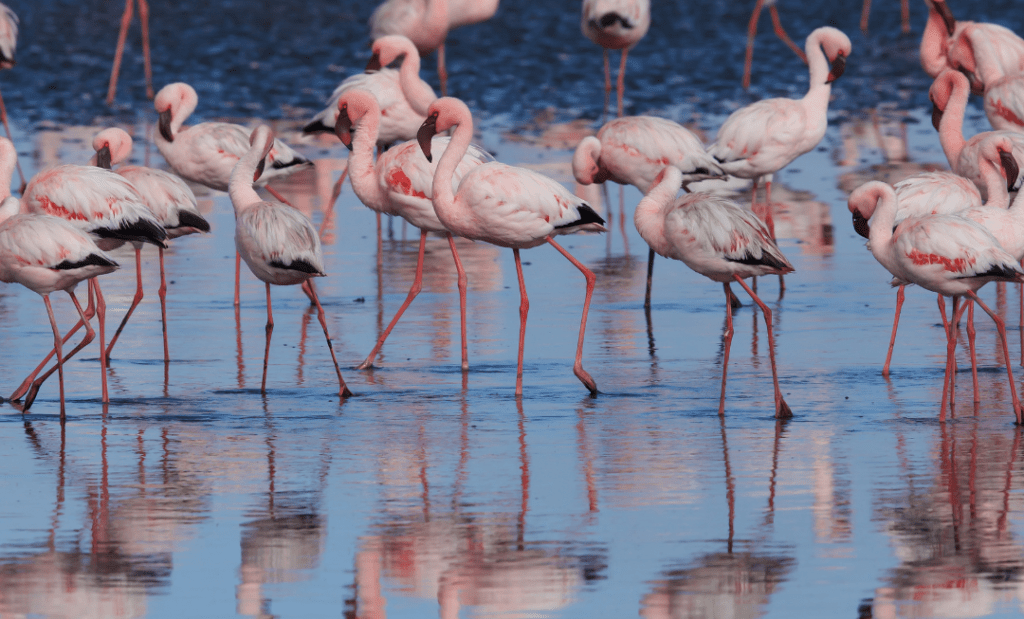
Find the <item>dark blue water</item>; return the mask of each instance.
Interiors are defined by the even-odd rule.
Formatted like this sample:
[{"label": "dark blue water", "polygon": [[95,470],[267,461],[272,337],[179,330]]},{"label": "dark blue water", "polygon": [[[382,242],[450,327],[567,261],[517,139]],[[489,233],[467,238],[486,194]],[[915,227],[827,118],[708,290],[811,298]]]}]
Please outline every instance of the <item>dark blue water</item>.
[{"label": "dark blue water", "polygon": [[[319,109],[340,79],[361,69],[369,58],[367,21],[375,3],[331,0],[301,2],[151,1],[151,34],[155,88],[175,80],[193,83],[201,97],[197,117],[249,116],[306,118]],[[504,0],[492,21],[452,31],[447,39],[451,94],[465,99],[479,114],[507,116],[511,125],[522,125],[538,111],[553,108],[560,117],[599,118],[603,100],[601,49],[580,34],[578,2]],[[754,98],[798,94],[806,88],[807,76],[798,58],[773,35],[767,11],[762,15],[750,94],[740,88],[747,21],[753,1],[703,2],[654,2],[652,29],[630,54],[627,75],[627,114],[658,110],[673,115],[727,111]],[[15,0],[8,3],[22,18],[17,68],[0,76],[0,85],[15,123],[88,123],[108,117],[125,122],[153,111],[145,96],[139,26],[136,17],[129,36],[117,102],[112,110],[104,101],[123,3],[111,0]],[[869,37],[859,31],[860,2],[782,1],[779,7],[786,29],[801,46],[808,32],[821,25],[837,26],[851,37],[854,49],[845,75],[837,85],[832,110],[858,110],[893,100],[893,84],[902,105],[925,107],[928,79],[918,65],[917,48],[927,13],[921,1],[911,2],[913,33],[901,34],[898,0],[875,0]],[[996,21],[1021,31],[1024,20],[1017,3],[1010,0],[954,3],[951,9],[967,18]],[[432,56],[423,62],[425,79],[436,85],[436,64]]]}]

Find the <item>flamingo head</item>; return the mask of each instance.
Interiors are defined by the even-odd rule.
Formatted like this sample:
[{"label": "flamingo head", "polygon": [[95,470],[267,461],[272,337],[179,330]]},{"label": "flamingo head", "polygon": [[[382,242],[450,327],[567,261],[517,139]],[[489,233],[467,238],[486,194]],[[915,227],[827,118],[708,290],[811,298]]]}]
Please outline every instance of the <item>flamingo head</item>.
[{"label": "flamingo head", "polygon": [[250,137],[250,145],[252,149],[256,149],[261,153],[259,161],[256,166],[254,173],[253,182],[258,181],[265,169],[267,158],[273,147],[275,135],[272,129],[265,125],[259,125],[253,131]]},{"label": "flamingo head", "polygon": [[853,191],[848,198],[848,207],[852,214],[852,222],[855,231],[864,238],[869,238],[870,232],[869,221],[876,209],[879,201],[887,193],[895,196],[893,188],[885,183],[878,181],[872,181],[862,185]]},{"label": "flamingo head", "polygon": [[1007,184],[1007,191],[1014,191],[1018,189],[1018,178],[1020,174],[1020,168],[1013,154],[1014,142],[1006,134],[995,133],[994,135],[984,138],[980,146],[979,153],[982,159],[998,169],[1005,179]]},{"label": "flamingo head", "polygon": [[364,90],[354,89],[344,93],[339,99],[338,104],[339,112],[334,126],[336,134],[342,143],[351,151],[353,147],[353,128],[363,117],[379,118],[380,114],[379,103],[373,94]]},{"label": "flamingo head", "polygon": [[968,37],[961,33],[952,43],[949,47],[947,54],[950,67],[959,71],[966,76],[970,84],[971,92],[976,95],[980,96],[984,95],[985,86],[978,74],[978,67],[972,43]]},{"label": "flamingo head", "polygon": [[89,163],[110,170],[113,165],[127,160],[132,150],[132,137],[125,131],[116,127],[102,130],[93,138],[92,145],[96,154]]},{"label": "flamingo head", "polygon": [[811,36],[818,35],[823,50],[830,65],[830,70],[825,83],[831,83],[840,77],[845,72],[846,60],[852,50],[852,44],[847,35],[838,29],[829,27],[824,27],[812,32]]},{"label": "flamingo head", "polygon": [[372,56],[366,67],[366,71],[380,70],[402,57],[410,58],[418,55],[416,48],[410,39],[402,35],[387,35],[374,40],[372,47]]},{"label": "flamingo head", "polygon": [[432,161],[431,146],[433,136],[457,126],[465,124],[472,130],[472,115],[465,103],[455,97],[443,97],[436,100],[428,107],[426,119],[417,132],[417,140],[428,161]]},{"label": "flamingo head", "polygon": [[181,124],[194,110],[198,100],[198,96],[195,90],[188,84],[181,82],[165,85],[154,98],[154,107],[159,115],[159,130],[162,137],[169,142],[173,141],[175,133]]},{"label": "flamingo head", "polygon": [[933,105],[932,118],[933,127],[938,131],[942,116],[955,90],[969,88],[969,83],[965,75],[957,71],[948,69],[940,73],[929,89],[929,97]]},{"label": "flamingo head", "polygon": [[577,182],[583,185],[587,185],[605,182],[611,178],[611,172],[599,164],[601,149],[600,140],[594,136],[586,136],[579,144],[573,156],[572,163],[573,174]]}]

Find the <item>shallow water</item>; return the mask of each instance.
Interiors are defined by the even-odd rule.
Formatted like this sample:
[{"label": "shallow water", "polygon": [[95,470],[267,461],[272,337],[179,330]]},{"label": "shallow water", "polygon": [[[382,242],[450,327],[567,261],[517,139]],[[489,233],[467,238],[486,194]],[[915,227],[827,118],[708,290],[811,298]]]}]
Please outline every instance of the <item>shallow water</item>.
[{"label": "shallow water", "polygon": [[[56,383],[47,383],[29,414],[0,404],[0,617],[324,617],[571,617],[1018,616],[1024,611],[1021,432],[1013,427],[1002,354],[991,320],[978,318],[981,401],[975,406],[962,339],[956,418],[937,422],[945,342],[932,295],[909,288],[890,381],[880,377],[895,299],[886,275],[850,228],[847,192],[868,178],[894,179],[945,162],[924,108],[927,81],[915,61],[924,10],[913,5],[915,35],[898,35],[896,2],[876,2],[870,39],[855,32],[858,15],[850,7],[811,2],[782,8],[793,36],[831,20],[850,32],[856,47],[846,76],[837,83],[830,130],[821,146],[778,175],[774,196],[781,247],[796,267],[781,300],[775,278],[762,278],[758,288],[774,313],[780,381],[795,418],[775,422],[764,320],[742,293],[730,360],[725,418],[718,417],[724,320],[722,288],[667,259],[656,263],[651,319],[641,309],[647,250],[628,219],[640,195],[630,187],[621,192],[627,218],[620,229],[620,190],[588,194],[612,222],[607,235],[563,237],[564,246],[598,274],[583,359],[602,392],[591,398],[571,371],[584,290],[583,276],[550,247],[523,252],[530,306],[523,399],[513,397],[519,300],[511,252],[469,242],[458,246],[470,277],[469,374],[459,371],[459,322],[454,269],[444,240],[429,238],[423,291],[390,338],[373,372],[354,371],[405,296],[416,260],[417,234],[387,220],[379,270],[373,216],[346,188],[324,240],[328,277],[317,281],[333,343],[355,397],[339,403],[333,369],[315,313],[295,287],[272,290],[275,320],[266,397],[259,392],[264,347],[265,289],[244,271],[241,309],[233,309],[232,211],[227,195],[197,190],[214,233],[181,239],[167,252],[171,364],[162,363],[155,253],[144,251],[145,298],[114,352],[110,405],[101,405],[95,345],[67,364],[68,422],[59,424]],[[365,62],[365,7],[310,2],[285,8],[222,2],[217,17],[189,2],[153,6],[156,83],[185,78],[200,87],[200,118],[266,116],[288,137],[342,76]],[[539,3],[504,3],[494,23],[458,31],[449,53],[454,93],[466,95],[485,120],[482,142],[502,160],[534,167],[572,186],[568,160],[579,131],[600,114],[600,53],[578,33],[576,6],[563,15]],[[102,105],[116,3],[50,2],[13,7],[22,15],[23,51],[17,69],[0,74],[26,173],[63,161],[80,162],[98,122],[131,123],[139,162],[164,163],[143,141],[154,128],[134,55],[127,61],[117,109]],[[753,97],[802,89],[798,61],[776,42],[764,17],[758,50],[768,51],[750,96],[737,88],[746,7],[668,7],[632,60],[632,112],[653,111],[693,122],[711,135],[729,108]],[[53,340],[38,295],[11,285],[0,287],[0,388],[9,394]],[[334,142],[301,143],[318,167],[275,186],[316,222],[346,154]],[[134,293],[134,256],[121,249],[122,270],[103,281],[114,322]],[[988,286],[981,296],[1010,322],[1010,353],[1020,355],[1017,291]],[[994,1],[970,16],[978,19],[1023,19]],[[775,61],[797,76],[775,82],[765,67]],[[65,297],[55,302],[63,329],[74,320]],[[658,66],[686,76],[655,87]],[[692,71],[714,59],[721,70]],[[975,109],[970,130],[986,128]],[[260,40],[269,18],[273,41]],[[58,74],[44,69],[65,57]]]}]

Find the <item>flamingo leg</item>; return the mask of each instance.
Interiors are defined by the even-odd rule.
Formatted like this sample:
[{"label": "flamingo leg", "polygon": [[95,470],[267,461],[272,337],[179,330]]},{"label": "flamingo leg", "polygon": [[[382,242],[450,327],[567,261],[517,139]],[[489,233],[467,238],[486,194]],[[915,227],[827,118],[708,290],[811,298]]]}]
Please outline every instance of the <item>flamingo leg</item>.
[{"label": "flamingo leg", "polygon": [[377,264],[378,274],[382,271],[383,264],[382,229],[381,214],[376,211],[377,246]]},{"label": "flamingo leg", "polygon": [[806,64],[809,63],[805,53],[799,46],[795,44],[785,31],[782,26],[777,7],[774,3],[769,8],[775,34]]},{"label": "flamingo leg", "polygon": [[765,319],[768,339],[769,352],[772,370],[775,395],[776,412],[775,414],[776,418],[785,418],[792,417],[793,413],[784,400],[779,386],[775,356],[775,349],[772,318],[772,312],[768,307],[738,275],[733,275],[734,279],[742,286],[752,299],[761,309]]},{"label": "flamingo leg", "polygon": [[237,309],[240,305],[240,268],[241,258],[236,249],[235,266],[235,276],[234,299],[234,305]]},{"label": "flamingo leg", "polygon": [[286,205],[294,208],[294,206],[281,194],[276,190],[269,185],[265,185],[264,188],[277,200],[282,203]]},{"label": "flamingo leg", "polygon": [[152,75],[150,51],[149,38],[149,9],[147,0],[138,0],[142,42],[144,61],[144,71],[146,84],[147,98],[151,101],[154,97],[154,93],[152,83]]},{"label": "flamingo leg", "polygon": [[605,95],[604,100],[604,104],[602,118],[607,114],[609,103],[611,88],[611,79],[610,66],[609,53],[608,49],[604,49],[603,54],[605,85],[604,91]]},{"label": "flamingo leg", "polygon": [[624,78],[625,74],[628,49],[622,49],[620,68],[617,77],[617,117],[622,117],[623,113],[624,83]]},{"label": "flamingo leg", "polygon": [[[955,409],[956,375],[957,369],[956,364],[955,351],[959,329],[959,323],[966,308],[966,303],[961,304],[961,300],[960,296],[953,296],[953,307],[947,336],[948,340],[947,367],[949,394],[949,410],[952,415]],[[940,420],[945,420],[944,416],[940,416]]]},{"label": "flamingo leg", "polygon": [[[0,121],[3,125],[8,138],[13,142],[12,134],[9,126],[6,109],[2,96],[0,94]],[[16,162],[16,166],[21,182],[19,193],[24,193],[26,185],[26,181],[19,162]]]},{"label": "flamingo leg", "polygon": [[[1024,366],[1024,284],[1020,284],[1019,287],[1019,333],[1021,348],[1021,366]],[[1024,265],[1024,260],[1020,260],[1023,267]]]},{"label": "flamingo leg", "polygon": [[437,71],[439,76],[441,96],[446,98],[447,94],[447,83],[448,75],[446,70],[445,45],[443,41],[437,50],[437,56],[438,62]]},{"label": "flamingo leg", "polygon": [[116,96],[116,88],[127,35],[128,30],[133,13],[133,0],[126,0],[125,7],[122,17],[120,29],[108,88],[108,92],[106,101],[107,105],[112,105]]},{"label": "flamingo leg", "polygon": [[127,312],[115,332],[106,350],[106,356],[109,361],[111,352],[126,324],[136,308],[144,297],[142,282],[141,253],[141,247],[135,247],[136,263],[136,269],[137,289],[132,302]]},{"label": "flamingo leg", "polygon": [[270,284],[266,282],[267,312],[268,317],[265,329],[266,335],[266,339],[265,354],[263,366],[263,374],[261,386],[261,393],[266,394],[266,381],[268,365],[271,338],[274,326],[271,301]]},{"label": "flamingo leg", "polygon": [[909,0],[901,0],[901,28],[903,33],[911,33]]},{"label": "flamingo leg", "polygon": [[[349,397],[353,395],[347,386],[342,376],[329,333],[327,325],[324,311],[320,303],[312,281],[306,280],[309,281],[309,288],[318,312],[318,318],[324,332],[327,344],[329,349],[339,382],[339,397]],[[269,307],[269,283],[268,285],[268,309]],[[268,346],[269,344],[269,331],[268,333]]]},{"label": "flamingo leg", "polygon": [[940,421],[944,421],[945,417],[945,413],[949,395],[948,391],[950,368],[950,362],[948,350],[949,342],[951,335],[951,323],[947,319],[945,309],[945,300],[943,295],[939,294],[937,303],[943,323],[944,331],[947,337],[947,359],[943,382],[943,390],[940,408]]},{"label": "flamingo leg", "polygon": [[863,33],[867,36],[868,31],[870,8],[871,10],[871,0],[864,0],[863,2],[861,18],[860,23],[860,28]]},{"label": "flamingo leg", "polygon": [[448,240],[452,253],[458,276],[458,287],[460,299],[461,346],[461,356],[462,370],[465,371],[469,369],[468,358],[467,335],[467,297],[468,279],[458,254],[453,235],[447,234]]},{"label": "flamingo leg", "polygon": [[731,344],[734,332],[732,311],[733,311],[732,299],[734,296],[727,281],[723,285],[726,297],[726,329],[723,335],[723,342],[724,352],[722,368],[722,376],[719,415],[724,417],[725,394],[726,390],[727,370],[731,347]]},{"label": "flamingo leg", "polygon": [[320,229],[319,230],[319,235],[322,239],[325,230],[329,223],[333,214],[335,204],[340,195],[345,180],[347,175],[347,159],[346,166],[332,190],[330,201],[325,209]]},{"label": "flamingo leg", "polygon": [[[620,209],[619,214],[619,224],[623,245],[623,250],[626,255],[629,255],[629,246],[627,230],[626,226],[625,207],[624,197],[625,187],[621,185],[619,187],[619,205]],[[611,221],[611,216],[609,212],[609,221]]]},{"label": "flamingo leg", "polygon": [[980,395],[978,381],[976,346],[975,344],[976,334],[974,319],[974,303],[968,300],[967,323],[967,331],[971,360],[972,378],[974,394],[974,403],[980,402]]},{"label": "flamingo leg", "polygon": [[905,298],[905,286],[901,284],[898,288],[895,313],[894,318],[890,341],[886,358],[882,372],[883,376],[888,377],[890,372],[890,365],[895,342],[901,309]]},{"label": "flamingo leg", "polygon": [[596,275],[554,241],[549,235],[546,240],[575,266],[579,269],[586,279],[586,294],[581,321],[574,367],[574,373],[593,395],[597,393],[596,381],[583,369],[582,356],[585,332],[590,303],[596,282]]},{"label": "flamingo leg", "polygon": [[[95,336],[95,332],[91,327],[81,306],[77,298],[73,292],[69,290],[69,294],[80,316],[80,324],[86,325],[86,333],[81,342],[64,357],[60,364],[56,364],[45,373],[32,383],[26,397],[24,408],[26,410],[31,407],[43,383],[52,375],[54,371],[61,371],[59,365],[65,363],[93,340]],[[64,337],[66,342],[67,336]]]},{"label": "flamingo leg", "polygon": [[[65,398],[62,345],[63,343],[62,337],[57,326],[50,301],[49,294],[44,294],[43,299],[52,329],[54,337],[54,347],[56,351],[56,365],[58,370],[59,382],[60,404],[60,418],[62,424],[65,420]],[[26,408],[32,404],[27,403]]]},{"label": "flamingo leg", "polygon": [[[772,209],[771,194],[771,188],[773,180],[773,174],[768,174],[765,179],[766,195],[766,201],[764,210],[765,214],[765,222],[770,234],[772,240],[776,240]],[[784,276],[780,274],[778,275],[780,288],[779,299],[784,296],[785,289]],[[774,12],[775,8],[773,5],[772,9]]]},{"label": "flamingo leg", "polygon": [[1003,349],[1004,361],[1006,365],[1014,412],[1017,426],[1022,424],[1022,412],[1021,407],[1012,373],[1006,336],[1004,322],[973,292],[968,292],[968,296],[986,312],[990,315],[995,323],[1000,336]]},{"label": "flamingo leg", "polygon": [[520,253],[518,248],[513,248],[514,257],[517,273],[521,299],[520,308],[520,325],[518,355],[517,360],[517,374],[515,395],[519,396],[522,395],[522,382],[525,335],[526,325],[529,308],[529,301],[525,286],[520,257]]},{"label": "flamingo leg", "polygon": [[105,327],[106,305],[98,279],[94,278],[91,281],[93,282],[97,305],[96,309],[99,331],[99,347],[101,371],[101,380],[102,402],[109,402],[109,398],[107,382],[107,370],[108,364],[105,345]]},{"label": "flamingo leg", "polygon": [[394,317],[378,340],[377,344],[364,361],[357,369],[363,370],[373,367],[373,363],[388,336],[408,307],[420,292],[422,288],[422,280],[426,238],[427,238],[427,230],[421,230],[417,264],[415,277],[406,299]]},{"label": "flamingo leg", "polygon": [[649,311],[651,307],[651,295],[653,271],[654,262],[656,254],[653,248],[649,248],[647,271],[646,289],[645,294],[644,309]]},{"label": "flamingo leg", "polygon": [[748,34],[746,51],[745,55],[744,70],[742,85],[744,90],[749,89],[754,45],[759,17],[761,12],[764,0],[757,0],[748,24]]},{"label": "flamingo leg", "polygon": [[167,286],[165,274],[164,255],[164,249],[159,246],[160,283],[158,293],[161,305],[161,314],[164,357],[165,364],[169,362],[169,351],[168,338],[167,321],[166,302]]}]

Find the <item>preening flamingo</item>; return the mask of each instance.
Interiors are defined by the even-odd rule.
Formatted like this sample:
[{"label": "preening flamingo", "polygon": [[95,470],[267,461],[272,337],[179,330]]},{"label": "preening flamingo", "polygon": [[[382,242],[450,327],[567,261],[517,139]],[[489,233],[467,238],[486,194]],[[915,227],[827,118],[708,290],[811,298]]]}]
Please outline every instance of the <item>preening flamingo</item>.
[{"label": "preening flamingo", "polygon": [[252,186],[259,178],[274,147],[274,134],[268,126],[260,125],[251,133],[251,146],[235,166],[230,179],[229,192],[235,212],[236,223],[235,238],[236,250],[256,277],[265,282],[268,319],[266,327],[266,343],[261,392],[265,393],[270,344],[274,324],[272,313],[270,285],[296,285],[308,282],[308,290],[317,310],[339,382],[339,397],[352,396],[341,374],[327,327],[324,311],[310,278],[325,276],[321,246],[318,234],[311,221],[299,211],[282,203],[262,201]]},{"label": "preening flamingo", "polygon": [[[185,128],[183,124],[195,109],[199,98],[193,87],[182,82],[165,85],[155,96],[154,106],[159,115],[159,131],[155,138],[157,148],[174,171],[184,179],[221,191],[227,191],[234,166],[249,149],[250,130],[240,125],[221,122],[205,122]],[[312,163],[282,141],[275,139],[268,157],[267,168],[256,184],[265,187],[277,199],[286,203],[283,197],[267,185],[271,181],[311,167]],[[239,305],[239,280],[240,258],[236,256],[234,305]]]},{"label": "preening flamingo", "polygon": [[[127,179],[142,197],[143,202],[166,230],[168,240],[191,234],[210,231],[210,225],[199,212],[194,194],[182,179],[165,171],[142,166],[122,165],[115,172]],[[133,144],[131,136],[120,128],[109,128],[97,133],[92,144],[97,153],[89,163],[108,169],[127,160],[130,156]],[[107,347],[106,354],[109,360],[110,353],[129,318],[143,298],[141,267],[141,243],[134,243],[136,258],[137,289],[131,305]],[[158,246],[161,284],[158,292],[160,300],[165,363],[170,362],[169,353],[166,311],[166,294],[167,288],[164,263],[164,248]]]},{"label": "preening flamingo", "polygon": [[607,110],[611,87],[609,50],[621,50],[621,58],[617,81],[617,116],[621,117],[623,112],[624,78],[628,53],[646,34],[650,25],[650,0],[584,0],[582,5],[581,30],[586,37],[603,48],[605,80],[605,96],[603,110]]},{"label": "preening flamingo", "polygon": [[[121,22],[117,45],[110,78],[106,103],[111,106],[115,98],[117,83],[128,30],[133,14],[133,0],[126,0]],[[147,97],[151,100],[154,96],[152,82],[152,74],[150,57],[149,34],[149,10],[147,0],[138,0],[144,61],[144,67]]]},{"label": "preening flamingo", "polygon": [[[1024,282],[1024,272],[1016,259],[1002,248],[994,236],[983,226],[965,218],[952,215],[935,215],[908,218],[893,228],[898,207],[895,190],[883,182],[872,181],[856,189],[849,197],[849,207],[854,216],[855,226],[865,227],[871,219],[868,233],[872,255],[901,283],[913,283],[944,296],[952,296],[956,308],[956,300],[962,296],[974,301],[993,318],[1001,338],[1016,422],[1020,424],[1022,414],[1010,363],[1004,323],[975,293],[979,288],[990,281]],[[945,420],[947,394],[952,384],[956,325],[966,307],[965,303],[951,318],[947,332],[947,362],[939,420]]]},{"label": "preening flamingo", "polygon": [[[373,151],[381,115],[376,99],[370,92],[351,89],[340,97],[337,133],[342,142],[352,150],[348,165],[353,190],[364,204],[378,213],[400,216],[421,230],[418,259],[414,281],[407,298],[359,369],[371,367],[386,339],[405,311],[421,290],[426,237],[429,232],[440,233],[447,237],[458,273],[458,285],[460,300],[462,369],[468,369],[466,330],[466,292],[467,280],[452,236],[439,220],[431,201],[433,178],[437,164],[427,161],[420,152],[417,141],[409,141],[381,153],[374,166]],[[471,144],[455,169],[452,181],[456,187],[468,171],[483,163],[495,160],[485,151]],[[442,151],[447,148],[449,137],[435,137],[431,148]]]},{"label": "preening flamingo", "polygon": [[[0,192],[3,198],[0,202],[0,281],[11,283],[17,282],[42,295],[53,332],[57,361],[55,365],[60,380],[60,413],[62,423],[65,418],[65,397],[63,377],[63,363],[89,343],[95,334],[74,293],[75,286],[81,281],[115,270],[119,265],[98,248],[90,236],[63,219],[46,215],[19,214],[20,206],[19,200],[11,196],[9,190],[16,154],[13,143],[0,137]],[[58,290],[64,290],[69,294],[86,329],[86,336],[67,356],[63,356],[63,339],[58,329],[50,303],[49,294]],[[36,378],[51,356],[49,354],[22,383],[34,385],[33,396],[50,372],[36,382]],[[26,400],[24,410],[30,408],[32,401]],[[18,391],[10,400],[21,397]]]},{"label": "preening flamingo", "polygon": [[[684,184],[705,179],[725,177],[725,173],[714,159],[706,151],[699,138],[683,126],[667,119],[648,116],[632,116],[614,119],[603,125],[596,136],[587,136],[577,146],[572,162],[574,178],[582,185],[609,181],[636,186],[643,193],[647,193],[655,179],[666,165],[672,165],[682,171]],[[651,282],[655,252],[652,247],[649,251],[648,272],[644,308],[651,308]]]},{"label": "preening flamingo", "polygon": [[[1004,136],[1013,143],[1013,159],[1018,162],[1024,162],[1024,134],[1013,131],[998,131],[982,132],[968,139],[964,137],[962,127],[970,92],[968,80],[962,73],[952,70],[946,70],[937,77],[930,88],[929,95],[933,105],[932,123],[938,131],[941,146],[953,171],[973,181],[978,187],[983,197],[987,197],[987,189],[980,165],[981,157],[979,151],[984,140],[991,136]],[[1016,191],[1024,181],[1023,176],[1007,180],[1009,191]]]},{"label": "preening flamingo", "polygon": [[429,162],[432,158],[432,138],[438,133],[455,127],[450,142],[438,162],[432,182],[433,203],[438,219],[452,234],[512,249],[516,265],[521,297],[519,344],[517,366],[516,395],[522,395],[523,353],[526,321],[529,307],[520,258],[520,250],[548,243],[570,260],[585,276],[587,285],[573,372],[593,394],[597,391],[596,382],[582,367],[582,352],[587,316],[595,282],[595,275],[553,240],[554,235],[588,231],[605,231],[603,219],[588,205],[552,179],[532,171],[495,162],[484,163],[470,170],[459,185],[457,194],[453,194],[453,179],[456,170],[469,148],[473,133],[472,115],[465,104],[457,99],[444,97],[431,104],[428,116],[419,133],[418,141]]},{"label": "preening flamingo", "polygon": [[761,309],[765,317],[774,386],[775,416],[782,419],[793,415],[781,394],[776,367],[772,312],[743,280],[752,276],[791,273],[794,269],[772,239],[764,223],[753,214],[727,198],[699,192],[676,197],[684,176],[675,166],[664,168],[636,209],[634,219],[637,230],[654,251],[665,257],[682,261],[693,270],[715,281],[723,283],[726,296],[726,325],[719,415],[724,414],[725,393],[728,359],[733,334],[731,281],[738,282]]},{"label": "preening flamingo", "polygon": [[948,55],[951,68],[963,72],[971,83],[973,92],[984,95],[984,112],[995,130],[1024,131],[1024,40],[1008,29],[992,24],[971,24],[962,31]]}]

